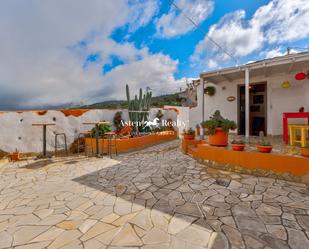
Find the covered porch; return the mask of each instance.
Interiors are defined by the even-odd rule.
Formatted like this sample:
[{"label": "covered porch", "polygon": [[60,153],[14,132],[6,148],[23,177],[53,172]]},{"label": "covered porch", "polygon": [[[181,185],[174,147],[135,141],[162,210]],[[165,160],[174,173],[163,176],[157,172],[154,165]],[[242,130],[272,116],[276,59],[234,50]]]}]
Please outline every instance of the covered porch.
[{"label": "covered porch", "polygon": [[[304,53],[293,54],[255,62],[220,70],[200,74],[199,97],[199,116],[205,121],[217,108],[226,117],[235,121],[238,127],[237,134],[247,136],[258,136],[261,131],[266,135],[283,136],[283,113],[290,112],[298,112],[302,106],[306,113],[309,111],[309,79],[299,80],[295,80],[295,75],[300,72],[307,73],[309,68],[309,52]],[[208,86],[209,86],[213,86],[217,90],[213,97],[203,93]],[[305,124],[309,121],[304,119],[290,120],[290,122]]]}]

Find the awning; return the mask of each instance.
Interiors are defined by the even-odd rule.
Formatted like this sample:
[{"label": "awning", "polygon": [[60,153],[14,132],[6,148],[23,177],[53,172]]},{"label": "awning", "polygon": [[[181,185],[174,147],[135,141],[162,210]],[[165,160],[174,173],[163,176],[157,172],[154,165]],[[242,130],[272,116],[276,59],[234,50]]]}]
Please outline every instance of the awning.
[{"label": "awning", "polygon": [[244,79],[244,72],[247,67],[250,72],[250,78],[258,76],[263,76],[267,77],[272,74],[276,74],[285,73],[289,74],[294,73],[300,71],[304,69],[309,69],[309,52],[304,52],[306,53],[293,54],[277,57],[271,59],[267,59],[229,68],[213,71],[202,73],[200,74],[200,78],[207,82],[218,83],[223,81],[227,81],[231,82],[238,79]]}]

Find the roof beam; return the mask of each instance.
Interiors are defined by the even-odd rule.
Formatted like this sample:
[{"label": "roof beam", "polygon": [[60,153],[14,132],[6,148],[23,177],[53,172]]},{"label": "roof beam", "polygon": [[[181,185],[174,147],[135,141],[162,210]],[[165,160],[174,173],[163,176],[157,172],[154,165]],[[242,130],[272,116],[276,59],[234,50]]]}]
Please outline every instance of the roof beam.
[{"label": "roof beam", "polygon": [[206,79],[207,82],[217,84],[218,82],[218,81],[211,79],[213,78],[207,77],[202,78],[204,79],[204,82]]},{"label": "roof beam", "polygon": [[220,76],[229,82],[230,82],[234,81],[229,77],[223,74],[220,74]]}]

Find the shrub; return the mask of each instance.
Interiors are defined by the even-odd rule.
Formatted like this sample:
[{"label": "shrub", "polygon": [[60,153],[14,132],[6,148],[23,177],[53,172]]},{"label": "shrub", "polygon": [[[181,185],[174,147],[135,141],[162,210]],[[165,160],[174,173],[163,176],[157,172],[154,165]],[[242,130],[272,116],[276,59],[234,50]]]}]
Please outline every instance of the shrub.
[{"label": "shrub", "polygon": [[[98,129],[99,131],[99,135],[100,137],[104,135],[105,133],[113,131],[112,130],[111,125],[109,124],[100,124],[98,128],[100,129]],[[95,127],[91,129],[91,135],[94,137],[96,134]]]},{"label": "shrub", "polygon": [[222,128],[223,131],[227,133],[231,129],[233,130],[237,128],[237,126],[235,122],[231,120],[223,118],[221,115],[219,110],[217,110],[210,118],[210,119],[203,122],[201,124],[202,127],[207,129],[207,135],[214,135],[216,131],[216,128]]},{"label": "shrub", "polygon": [[187,129],[189,130],[183,130],[183,134],[186,135],[195,135],[195,131],[191,128]]},{"label": "shrub", "polygon": [[233,140],[232,139],[231,144],[245,144],[245,141],[243,140]]}]

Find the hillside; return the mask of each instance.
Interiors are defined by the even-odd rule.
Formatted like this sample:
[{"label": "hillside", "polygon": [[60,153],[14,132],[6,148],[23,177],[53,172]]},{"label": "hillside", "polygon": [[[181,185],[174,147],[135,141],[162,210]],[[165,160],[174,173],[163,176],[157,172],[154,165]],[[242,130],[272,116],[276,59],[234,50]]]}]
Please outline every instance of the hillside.
[{"label": "hillside", "polygon": [[[123,108],[127,108],[127,101],[125,100],[109,100],[111,101],[107,101],[96,103],[89,105],[77,106],[71,109],[110,109]],[[179,97],[178,93],[174,94],[171,94],[158,96],[152,97],[151,106],[152,107],[163,107],[164,105],[181,106],[181,100]]]}]

